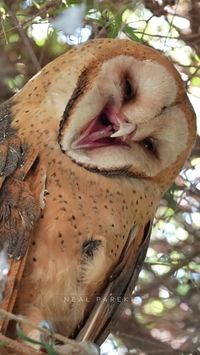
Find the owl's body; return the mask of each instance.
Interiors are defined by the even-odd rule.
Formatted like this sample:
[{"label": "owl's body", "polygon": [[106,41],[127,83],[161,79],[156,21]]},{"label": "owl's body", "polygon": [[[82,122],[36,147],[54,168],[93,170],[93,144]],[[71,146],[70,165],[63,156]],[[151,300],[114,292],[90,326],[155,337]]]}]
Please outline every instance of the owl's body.
[{"label": "owl's body", "polygon": [[[11,125],[16,131],[20,141],[28,146],[24,160],[33,154],[29,171],[24,179],[34,199],[34,208],[40,210],[30,232],[31,240],[25,267],[14,309],[16,313],[25,314],[33,323],[38,323],[43,319],[49,320],[57,331],[67,336],[71,336],[84,317],[85,313],[105,285],[110,275],[117,266],[130,234],[132,239],[139,229],[145,227],[154,214],[163,193],[173,181],[190,151],[194,140],[195,130],[194,114],[190,107],[180,78],[176,71],[166,58],[149,48],[127,41],[105,39],[95,41],[70,51],[49,64],[20,91],[9,103],[9,111],[12,117]],[[23,166],[18,166],[14,175],[17,179]],[[19,249],[15,256],[21,256],[24,252]]]}]

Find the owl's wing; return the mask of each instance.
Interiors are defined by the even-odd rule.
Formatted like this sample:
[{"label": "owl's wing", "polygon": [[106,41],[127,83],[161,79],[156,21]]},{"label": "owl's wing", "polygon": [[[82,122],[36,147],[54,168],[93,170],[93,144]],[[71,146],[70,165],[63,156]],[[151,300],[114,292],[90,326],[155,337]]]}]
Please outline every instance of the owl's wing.
[{"label": "owl's wing", "polygon": [[[6,284],[0,279],[0,295],[2,300],[0,307],[8,311],[12,311],[16,296],[19,283],[25,262],[26,254],[30,241],[31,232],[39,216],[42,205],[42,198],[46,176],[44,171],[39,164],[38,152],[31,147],[30,143],[22,142],[16,129],[12,128],[12,121],[13,119],[11,111],[12,99],[10,102],[0,106],[0,248],[1,256],[8,253],[10,257],[8,264],[9,272],[7,278]],[[0,331],[4,332],[7,324],[5,321],[0,321]],[[3,275],[6,267],[2,261],[0,264],[0,271]]]},{"label": "owl's wing", "polygon": [[90,315],[81,329],[76,338],[79,341],[85,340],[92,341],[99,345],[103,342],[111,331],[112,325],[115,321],[116,313],[120,304],[123,304],[131,294],[135,286],[146,255],[149,243],[152,226],[152,221],[150,221],[145,228],[140,228],[134,238],[132,242],[127,245],[123,253],[121,260],[110,277],[106,288],[99,298]]}]

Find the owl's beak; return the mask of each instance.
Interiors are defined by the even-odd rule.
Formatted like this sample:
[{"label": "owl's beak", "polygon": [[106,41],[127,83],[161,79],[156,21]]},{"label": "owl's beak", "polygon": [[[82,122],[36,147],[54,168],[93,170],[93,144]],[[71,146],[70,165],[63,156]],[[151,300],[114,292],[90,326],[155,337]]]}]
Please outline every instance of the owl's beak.
[{"label": "owl's beak", "polygon": [[87,126],[83,129],[80,135],[71,145],[72,149],[80,149],[84,148],[88,149],[108,146],[111,145],[127,145],[126,138],[137,129],[136,124],[128,122],[127,117],[118,109],[113,105],[107,105],[98,116],[91,120]]},{"label": "owl's beak", "polygon": [[107,107],[105,111],[108,115],[110,121],[117,130],[111,135],[109,136],[112,138],[120,137],[124,140],[126,140],[127,135],[129,135],[135,131],[137,127],[135,123],[128,122],[128,120],[126,116],[120,111],[116,109],[114,105],[111,105]]},{"label": "owl's beak", "polygon": [[136,128],[136,125],[131,123],[121,123],[119,129],[109,137],[113,138],[120,137],[121,137],[125,139],[126,139],[126,136],[134,132]]}]

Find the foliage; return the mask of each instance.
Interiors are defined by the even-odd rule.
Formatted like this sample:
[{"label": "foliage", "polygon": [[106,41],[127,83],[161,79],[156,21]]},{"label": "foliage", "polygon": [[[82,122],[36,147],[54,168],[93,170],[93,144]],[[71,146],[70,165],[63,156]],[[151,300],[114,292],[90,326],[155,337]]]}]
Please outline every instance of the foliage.
[{"label": "foliage", "polygon": [[[38,0],[0,0],[0,18],[1,22],[0,31],[0,101],[6,100],[19,89],[42,67],[62,53],[79,43],[95,37],[128,37],[134,41],[141,41],[162,51],[171,58],[184,80],[192,101],[196,103],[200,83],[199,60],[200,47],[198,18],[200,13],[199,1],[195,0],[182,0],[111,1],[85,1],[85,11],[83,24],[71,34],[56,30],[53,25],[55,18],[70,6],[81,4],[81,1],[54,0],[50,1]],[[124,353],[128,350],[138,354],[174,354],[174,349],[178,349],[178,354],[198,354],[200,350],[199,328],[200,312],[198,298],[200,275],[199,263],[200,259],[199,251],[200,203],[199,191],[200,187],[200,160],[199,156],[200,148],[200,142],[198,138],[192,154],[180,175],[169,191],[165,195],[156,214],[151,244],[137,288],[129,305],[126,305],[115,330],[115,334],[102,348],[102,353],[107,352],[111,342],[118,349],[118,353]]]}]

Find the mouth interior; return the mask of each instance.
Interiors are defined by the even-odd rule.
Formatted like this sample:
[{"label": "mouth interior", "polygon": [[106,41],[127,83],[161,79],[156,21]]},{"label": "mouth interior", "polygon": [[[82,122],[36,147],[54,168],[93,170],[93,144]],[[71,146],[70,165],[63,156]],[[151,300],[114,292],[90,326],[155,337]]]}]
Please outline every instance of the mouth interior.
[{"label": "mouth interior", "polygon": [[135,125],[127,122],[127,118],[114,107],[110,105],[105,107],[98,116],[91,120],[82,130],[79,136],[74,141],[71,145],[72,149],[91,149],[109,146],[112,145],[119,145],[128,146],[126,139],[129,134],[135,130]]}]

